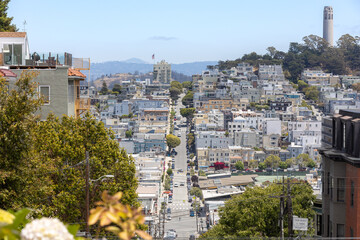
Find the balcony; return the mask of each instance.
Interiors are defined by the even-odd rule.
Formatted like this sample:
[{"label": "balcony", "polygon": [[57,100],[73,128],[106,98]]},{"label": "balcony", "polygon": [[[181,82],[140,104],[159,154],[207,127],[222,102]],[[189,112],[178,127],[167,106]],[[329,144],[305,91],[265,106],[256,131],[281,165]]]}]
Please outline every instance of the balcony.
[{"label": "balcony", "polygon": [[90,110],[90,98],[77,98],[75,102],[75,107],[76,117],[80,116],[83,112]]}]

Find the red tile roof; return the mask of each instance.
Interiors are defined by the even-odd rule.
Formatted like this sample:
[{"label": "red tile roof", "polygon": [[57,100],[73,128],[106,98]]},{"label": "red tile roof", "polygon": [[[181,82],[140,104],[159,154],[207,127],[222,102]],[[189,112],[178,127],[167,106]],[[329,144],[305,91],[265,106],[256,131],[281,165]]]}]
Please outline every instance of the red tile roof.
[{"label": "red tile roof", "polygon": [[69,68],[68,71],[68,76],[73,76],[77,77],[86,78],[86,75],[85,75],[78,70],[73,69]]},{"label": "red tile roof", "polygon": [[3,38],[6,37],[23,38],[27,37],[26,36],[26,32],[0,32],[0,38],[3,37]]},{"label": "red tile roof", "polygon": [[17,77],[17,75],[11,71],[7,69],[0,69],[0,76],[3,77]]}]

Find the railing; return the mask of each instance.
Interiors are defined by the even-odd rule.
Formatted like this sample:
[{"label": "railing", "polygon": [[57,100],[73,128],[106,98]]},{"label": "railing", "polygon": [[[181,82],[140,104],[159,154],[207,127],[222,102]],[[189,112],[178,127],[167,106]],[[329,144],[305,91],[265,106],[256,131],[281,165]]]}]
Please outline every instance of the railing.
[{"label": "railing", "polygon": [[76,110],[89,110],[90,108],[90,98],[78,98],[77,100],[76,98],[75,106]]}]

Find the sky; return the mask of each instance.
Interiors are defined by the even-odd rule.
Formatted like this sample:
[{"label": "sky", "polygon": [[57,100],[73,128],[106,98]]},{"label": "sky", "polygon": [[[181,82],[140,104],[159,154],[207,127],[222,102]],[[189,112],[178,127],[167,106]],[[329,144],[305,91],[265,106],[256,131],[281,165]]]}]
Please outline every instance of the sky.
[{"label": "sky", "polygon": [[63,0],[59,1],[49,0],[11,0],[8,11],[8,16],[14,17],[13,21],[22,32],[26,21],[25,29],[27,32],[31,51],[60,53],[67,52],[72,53],[74,57],[90,58],[92,62],[121,61],[132,58],[138,58],[152,64],[152,55],[155,54],[155,61],[165,60],[170,63],[180,63],[202,61],[232,60],[254,51],[260,54],[266,54],[266,47],[273,46],[278,50],[287,51],[290,42],[302,42],[303,37],[311,34],[322,36],[322,16],[324,6],[332,6],[334,10],[334,41],[344,34],[360,36],[360,0],[217,0],[129,0]]}]

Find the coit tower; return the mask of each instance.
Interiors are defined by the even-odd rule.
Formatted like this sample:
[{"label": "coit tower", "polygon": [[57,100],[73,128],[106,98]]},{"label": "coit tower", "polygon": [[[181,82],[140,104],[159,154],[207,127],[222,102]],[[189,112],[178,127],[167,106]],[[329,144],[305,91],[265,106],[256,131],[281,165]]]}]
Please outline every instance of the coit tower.
[{"label": "coit tower", "polygon": [[323,26],[323,38],[328,42],[330,46],[333,46],[333,8],[330,6],[326,6],[324,7]]}]

